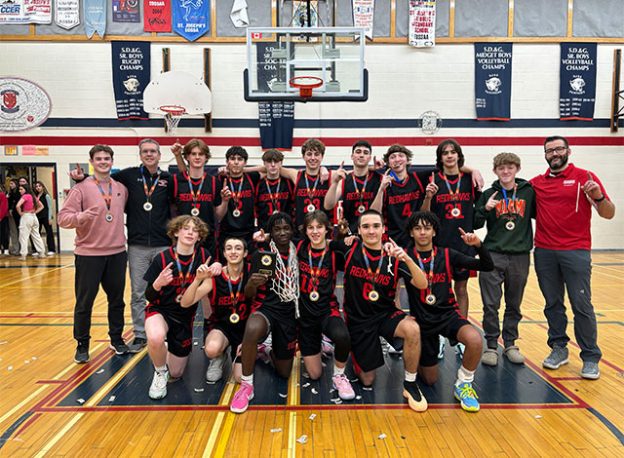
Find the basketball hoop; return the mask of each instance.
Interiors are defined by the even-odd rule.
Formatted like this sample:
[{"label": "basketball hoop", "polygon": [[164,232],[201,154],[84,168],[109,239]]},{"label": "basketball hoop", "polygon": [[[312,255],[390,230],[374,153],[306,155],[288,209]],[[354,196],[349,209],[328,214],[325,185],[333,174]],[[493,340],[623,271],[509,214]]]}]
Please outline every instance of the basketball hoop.
[{"label": "basketball hoop", "polygon": [[322,78],[317,77],[313,76],[297,76],[299,77],[294,77],[289,80],[290,86],[299,89],[299,93],[302,98],[308,98],[312,97],[313,89],[322,86],[324,82]]},{"label": "basketball hoop", "polygon": [[166,124],[167,129],[166,130],[168,134],[173,134],[177,127],[183,115],[186,114],[186,110],[183,106],[177,105],[163,105],[158,108],[163,112],[165,112],[164,116]]}]

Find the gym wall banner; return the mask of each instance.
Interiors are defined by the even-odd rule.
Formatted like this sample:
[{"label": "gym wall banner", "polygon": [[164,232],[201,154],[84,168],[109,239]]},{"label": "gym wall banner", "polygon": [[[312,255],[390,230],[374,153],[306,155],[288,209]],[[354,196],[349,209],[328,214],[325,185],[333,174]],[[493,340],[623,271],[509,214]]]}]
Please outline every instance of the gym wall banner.
[{"label": "gym wall banner", "polygon": [[112,0],[112,18],[113,22],[134,23],[140,22],[139,5],[139,0]]},{"label": "gym wall banner", "polygon": [[512,68],[512,43],[474,43],[475,59],[475,96],[476,120],[487,120],[510,121],[511,82]]},{"label": "gym wall banner", "polygon": [[0,24],[26,24],[30,23],[41,24],[50,24],[52,21],[52,15],[51,0],[0,0]]},{"label": "gym wall banner", "polygon": [[45,90],[35,83],[26,79],[11,77],[0,77],[0,131],[22,131],[34,128],[40,125],[47,119],[50,114],[51,108],[51,101],[49,96]]},{"label": "gym wall banner", "polygon": [[150,81],[150,42],[127,42],[111,41],[113,77],[113,84],[118,120],[139,119],[149,119],[148,114],[144,111],[143,98],[143,91]]},{"label": "gym wall banner", "polygon": [[88,38],[90,38],[97,32],[98,35],[103,38],[105,34],[107,16],[106,9],[106,0],[84,0],[84,10],[85,32]]},{"label": "gym wall banner", "polygon": [[436,4],[435,0],[421,1],[423,0],[409,0],[409,45],[415,47],[431,47],[435,46],[435,34]]},{"label": "gym wall banner", "polygon": [[68,30],[80,24],[80,0],[54,0],[54,9],[55,13],[54,18],[55,24],[64,29]]},{"label": "gym wall banner", "polygon": [[595,103],[596,83],[596,69],[597,43],[560,43],[560,98],[559,108],[561,120],[576,120],[589,121],[593,120]]},{"label": "gym wall banner", "polygon": [[373,37],[374,6],[374,0],[352,0],[353,17],[354,27],[360,27],[365,29],[365,34],[367,38],[372,39]]},{"label": "gym wall banner", "polygon": [[210,23],[210,0],[172,0],[173,31],[190,41],[194,41],[208,32]]},{"label": "gym wall banner", "polygon": [[171,32],[172,27],[171,6],[170,0],[144,0],[144,31],[149,32]]}]

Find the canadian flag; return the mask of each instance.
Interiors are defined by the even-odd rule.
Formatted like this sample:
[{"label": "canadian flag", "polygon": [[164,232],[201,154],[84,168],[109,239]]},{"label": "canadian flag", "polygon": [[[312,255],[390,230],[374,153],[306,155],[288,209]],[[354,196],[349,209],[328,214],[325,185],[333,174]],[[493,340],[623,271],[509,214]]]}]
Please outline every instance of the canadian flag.
[{"label": "canadian flag", "polygon": [[251,33],[251,38],[254,39],[261,39],[262,37],[262,33],[260,32],[255,32]]}]

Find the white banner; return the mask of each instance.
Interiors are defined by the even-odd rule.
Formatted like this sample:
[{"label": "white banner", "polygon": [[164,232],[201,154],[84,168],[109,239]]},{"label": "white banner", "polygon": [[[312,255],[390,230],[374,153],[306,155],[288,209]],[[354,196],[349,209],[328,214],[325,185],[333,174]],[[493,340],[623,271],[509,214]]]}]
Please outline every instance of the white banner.
[{"label": "white banner", "polygon": [[27,23],[48,24],[52,23],[51,4],[51,0],[0,0],[0,23],[23,24]]},{"label": "white banner", "polygon": [[436,5],[435,0],[423,1],[425,0],[409,0],[409,45],[416,47],[431,47],[435,46],[435,27]]},{"label": "white banner", "polygon": [[55,0],[55,24],[64,29],[68,30],[80,24],[80,0]]},{"label": "white banner", "polygon": [[358,27],[365,28],[365,34],[367,38],[372,39],[373,37],[374,6],[374,0],[352,0],[353,17],[354,27]]}]

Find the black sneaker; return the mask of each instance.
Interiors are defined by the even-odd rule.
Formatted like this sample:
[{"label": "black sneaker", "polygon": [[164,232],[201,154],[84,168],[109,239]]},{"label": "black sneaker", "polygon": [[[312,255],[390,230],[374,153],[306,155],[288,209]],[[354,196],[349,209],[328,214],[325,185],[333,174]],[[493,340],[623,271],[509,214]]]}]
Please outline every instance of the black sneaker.
[{"label": "black sneaker", "polygon": [[89,349],[88,344],[79,343],[76,350],[74,358],[74,361],[78,364],[83,364],[88,362],[89,360]]},{"label": "black sneaker", "polygon": [[129,350],[129,353],[138,353],[147,345],[147,341],[145,338],[135,337],[131,344],[128,346]]},{"label": "black sneaker", "polygon": [[121,342],[111,343],[109,346],[110,349],[113,350],[116,355],[120,355],[125,354],[129,352],[129,349],[127,345],[122,341]]},{"label": "black sneaker", "polygon": [[404,386],[403,395],[408,401],[409,407],[413,410],[418,412],[422,412],[426,411],[428,406],[427,402],[425,398],[422,394],[416,381],[412,382],[404,381],[403,384]]}]

